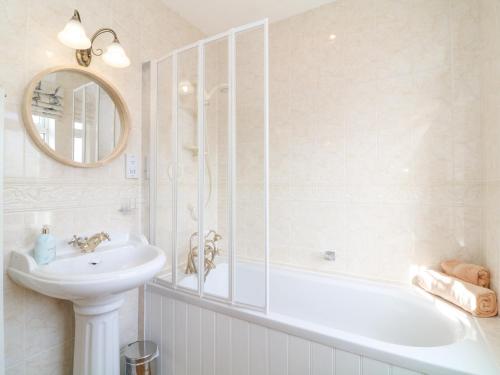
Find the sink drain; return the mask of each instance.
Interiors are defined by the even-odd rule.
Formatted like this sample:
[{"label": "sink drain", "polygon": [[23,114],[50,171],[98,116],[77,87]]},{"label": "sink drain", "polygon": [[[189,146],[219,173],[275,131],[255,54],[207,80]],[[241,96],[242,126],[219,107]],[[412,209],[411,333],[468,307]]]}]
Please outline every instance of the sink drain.
[{"label": "sink drain", "polygon": [[90,265],[94,266],[99,264],[100,262],[100,260],[91,260],[93,261],[89,261],[89,265]]}]

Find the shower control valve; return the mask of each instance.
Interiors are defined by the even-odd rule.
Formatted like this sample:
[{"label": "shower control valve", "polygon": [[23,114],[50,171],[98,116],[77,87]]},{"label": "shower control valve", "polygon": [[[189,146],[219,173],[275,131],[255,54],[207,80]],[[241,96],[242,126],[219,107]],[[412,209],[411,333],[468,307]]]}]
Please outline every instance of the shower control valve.
[{"label": "shower control valve", "polygon": [[323,255],[324,255],[324,259],[330,261],[334,262],[336,258],[336,256],[335,251],[327,250],[329,251],[325,251]]}]

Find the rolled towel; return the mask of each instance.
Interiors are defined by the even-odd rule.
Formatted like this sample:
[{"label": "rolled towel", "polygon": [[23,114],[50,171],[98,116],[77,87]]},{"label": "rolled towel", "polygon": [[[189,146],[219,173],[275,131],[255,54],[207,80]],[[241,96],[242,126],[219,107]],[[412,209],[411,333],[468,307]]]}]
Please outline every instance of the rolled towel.
[{"label": "rolled towel", "polygon": [[495,291],[472,284],[433,270],[422,270],[415,276],[415,281],[418,286],[430,293],[438,296],[460,307],[477,317],[488,317],[497,316],[498,310]]},{"label": "rolled towel", "polygon": [[449,275],[476,285],[483,287],[488,288],[490,283],[490,274],[488,270],[484,267],[478,265],[465,263],[458,260],[449,260],[441,263],[441,267],[444,272]]}]

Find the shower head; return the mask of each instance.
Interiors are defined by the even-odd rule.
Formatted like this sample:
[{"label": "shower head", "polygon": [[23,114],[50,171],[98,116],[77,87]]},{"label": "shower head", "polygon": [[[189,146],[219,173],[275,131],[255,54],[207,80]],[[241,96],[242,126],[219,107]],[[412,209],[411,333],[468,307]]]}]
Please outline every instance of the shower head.
[{"label": "shower head", "polygon": [[[194,84],[188,80],[183,80],[178,85],[178,92],[179,96],[188,96],[194,94],[196,90],[197,86],[194,82]],[[212,97],[217,93],[227,93],[229,87],[227,83],[222,83],[213,87],[209,92],[205,92],[205,102],[204,100],[205,105],[209,105]]]}]

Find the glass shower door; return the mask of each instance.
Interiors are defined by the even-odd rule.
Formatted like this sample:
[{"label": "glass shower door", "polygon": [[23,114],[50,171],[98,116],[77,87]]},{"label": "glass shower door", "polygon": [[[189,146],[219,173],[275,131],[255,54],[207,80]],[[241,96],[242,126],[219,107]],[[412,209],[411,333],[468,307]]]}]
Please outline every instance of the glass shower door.
[{"label": "glass shower door", "polygon": [[207,42],[204,47],[204,87],[203,96],[205,143],[205,199],[204,214],[206,270],[207,278],[204,289],[204,294],[225,299],[229,298],[229,274],[230,250],[229,245],[230,235],[229,196],[228,155],[229,139],[228,135],[229,117],[228,48],[228,37],[224,36]]},{"label": "glass shower door", "polygon": [[[151,192],[152,232],[156,234],[155,243],[166,249],[169,265],[161,278],[169,286],[207,298],[266,311],[268,304],[268,159],[267,140],[268,118],[268,102],[267,20],[240,27],[182,48],[157,61],[157,111],[163,111],[157,117],[156,126],[157,132],[155,157],[156,189]],[[162,107],[171,108],[170,113]],[[172,73],[169,79],[168,66]]]},{"label": "glass shower door", "polygon": [[198,292],[199,284],[199,262],[197,257],[199,242],[199,220],[200,212],[198,204],[198,187],[199,179],[198,168],[200,152],[198,138],[199,134],[198,123],[199,108],[197,98],[198,76],[198,49],[194,47],[181,51],[176,55],[177,75],[177,85],[175,89],[177,94],[176,129],[177,146],[176,163],[176,219],[176,237],[175,250],[176,271],[178,286]]},{"label": "glass shower door", "polygon": [[233,201],[235,242],[234,246],[235,264],[234,281],[235,289],[234,300],[239,303],[264,308],[266,304],[267,252],[267,162],[266,149],[267,145],[266,94],[266,41],[265,24],[257,27],[240,31],[234,34],[234,65],[235,95],[234,105],[235,119],[233,139],[234,145],[234,169],[233,186],[234,192]]}]

